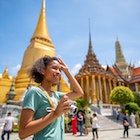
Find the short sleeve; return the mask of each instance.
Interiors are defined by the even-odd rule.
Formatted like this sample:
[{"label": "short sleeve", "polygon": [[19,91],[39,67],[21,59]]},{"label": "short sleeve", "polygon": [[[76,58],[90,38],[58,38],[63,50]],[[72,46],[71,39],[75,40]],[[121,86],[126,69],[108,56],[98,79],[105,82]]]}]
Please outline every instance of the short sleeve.
[{"label": "short sleeve", "polygon": [[56,95],[58,99],[59,99],[60,101],[63,96],[64,95],[63,92],[55,91],[55,97]]},{"label": "short sleeve", "polygon": [[39,91],[36,87],[33,87],[29,88],[25,95],[23,103],[23,107],[22,105],[23,109],[27,109],[27,108],[32,110],[35,111],[37,110],[42,98],[41,96],[42,96]]}]

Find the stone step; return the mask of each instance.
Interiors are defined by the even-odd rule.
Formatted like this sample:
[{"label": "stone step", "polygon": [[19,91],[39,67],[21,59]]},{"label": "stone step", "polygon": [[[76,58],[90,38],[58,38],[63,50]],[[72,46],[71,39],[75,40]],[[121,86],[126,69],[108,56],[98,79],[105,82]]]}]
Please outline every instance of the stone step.
[{"label": "stone step", "polygon": [[123,127],[122,122],[118,121],[112,116],[108,116],[98,115],[99,125],[100,126],[99,130],[108,130],[119,129],[123,129]]},{"label": "stone step", "polygon": [[110,108],[101,108],[98,112],[98,108],[94,106],[92,106],[91,109],[93,112],[96,112],[99,122],[99,126],[100,126],[99,130],[108,130],[119,129],[123,129],[123,126],[121,121],[117,121],[116,118],[115,119],[112,115],[112,109]]}]

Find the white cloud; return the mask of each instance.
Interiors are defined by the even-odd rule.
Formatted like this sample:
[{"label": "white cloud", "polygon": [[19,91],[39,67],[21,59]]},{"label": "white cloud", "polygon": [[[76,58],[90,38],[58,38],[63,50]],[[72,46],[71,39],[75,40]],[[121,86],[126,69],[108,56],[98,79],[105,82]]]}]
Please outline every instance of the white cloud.
[{"label": "white cloud", "polygon": [[140,59],[138,62],[138,66],[140,66]]},{"label": "white cloud", "polygon": [[106,71],[107,66],[108,65],[102,65],[102,66]]},{"label": "white cloud", "polygon": [[77,74],[79,70],[82,66],[81,64],[76,64],[71,71],[73,75],[76,75]]},{"label": "white cloud", "polygon": [[13,66],[9,72],[12,73],[9,75],[13,76],[16,76],[18,71],[19,71],[19,70],[21,66],[21,64],[16,65],[14,68]]}]

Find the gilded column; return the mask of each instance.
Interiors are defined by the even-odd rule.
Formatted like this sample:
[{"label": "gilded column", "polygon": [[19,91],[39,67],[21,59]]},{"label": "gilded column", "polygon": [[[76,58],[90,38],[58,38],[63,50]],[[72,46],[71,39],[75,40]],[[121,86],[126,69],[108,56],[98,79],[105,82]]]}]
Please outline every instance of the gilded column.
[{"label": "gilded column", "polygon": [[114,89],[117,85],[116,86],[116,81],[117,80],[113,79],[113,87]]},{"label": "gilded column", "polygon": [[[84,80],[82,76],[81,79],[81,84],[80,84],[82,89],[84,90],[84,85],[83,80]],[[84,99],[84,96],[81,98]]]},{"label": "gilded column", "polygon": [[96,103],[97,100],[96,95],[96,88],[95,81],[95,77],[96,76],[92,75],[92,97],[91,97],[93,102]]},{"label": "gilded column", "polygon": [[111,79],[108,79],[109,83],[109,91],[111,91],[112,90]]},{"label": "gilded column", "polygon": [[[111,79],[109,79],[109,90],[108,97],[109,97],[112,89]],[[110,99],[109,102],[110,104]],[[108,98],[108,99],[109,99],[110,98]]]},{"label": "gilded column", "polygon": [[138,83],[135,83],[135,87],[137,93],[138,91]]},{"label": "gilded column", "polygon": [[103,101],[102,100],[102,89],[101,80],[101,76],[98,76],[99,84],[99,100]]},{"label": "gilded column", "polygon": [[86,76],[86,93],[87,97],[86,95],[86,100],[89,101],[89,78],[90,77]]},{"label": "gilded column", "polygon": [[105,99],[105,103],[108,103],[107,94],[106,83],[106,79],[107,78],[103,77],[103,83],[105,94],[104,92]]}]

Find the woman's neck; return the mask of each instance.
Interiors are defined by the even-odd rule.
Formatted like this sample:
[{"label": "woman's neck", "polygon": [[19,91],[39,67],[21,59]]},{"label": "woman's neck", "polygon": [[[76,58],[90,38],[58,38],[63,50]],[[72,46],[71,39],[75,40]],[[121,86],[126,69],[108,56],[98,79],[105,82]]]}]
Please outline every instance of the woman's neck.
[{"label": "woman's neck", "polygon": [[47,85],[49,84],[42,84],[40,85],[43,89],[44,90],[49,94],[51,95],[52,93],[51,88],[52,87]]}]

